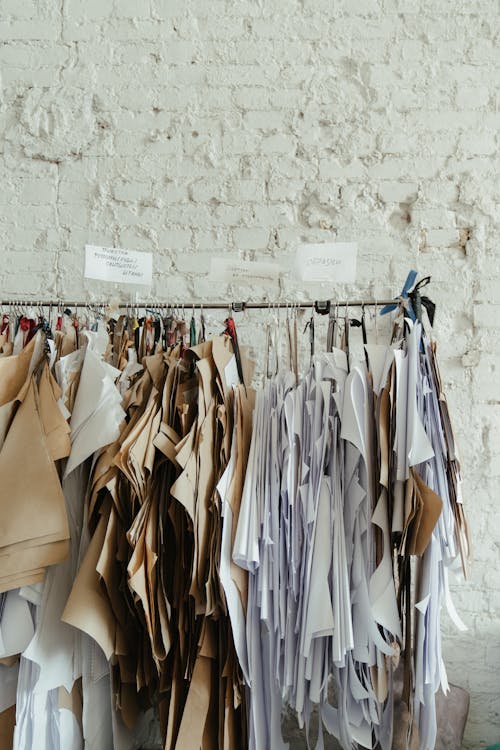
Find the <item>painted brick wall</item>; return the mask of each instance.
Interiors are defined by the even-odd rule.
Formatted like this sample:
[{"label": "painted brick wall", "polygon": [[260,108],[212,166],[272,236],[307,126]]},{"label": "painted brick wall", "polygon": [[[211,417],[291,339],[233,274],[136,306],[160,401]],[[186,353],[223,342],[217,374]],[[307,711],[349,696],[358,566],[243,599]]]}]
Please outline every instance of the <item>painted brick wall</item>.
[{"label": "painted brick wall", "polygon": [[298,241],[354,240],[360,244],[359,283],[355,289],[305,289],[286,279],[281,293],[287,298],[347,295],[394,296],[411,267],[432,275],[443,373],[462,448],[466,500],[473,534],[475,563],[470,583],[456,587],[456,601],[470,629],[464,636],[447,627],[446,653],[450,680],[467,687],[473,695],[465,748],[479,748],[500,737],[500,539],[498,516],[498,484],[500,473],[500,351],[499,158],[499,6],[491,0],[179,0],[0,0],[0,182],[0,289],[3,297],[96,295],[103,291],[82,282],[83,245],[88,242],[154,251],[156,299],[276,297],[276,290],[223,287],[206,277],[212,252],[278,259],[287,268]]}]

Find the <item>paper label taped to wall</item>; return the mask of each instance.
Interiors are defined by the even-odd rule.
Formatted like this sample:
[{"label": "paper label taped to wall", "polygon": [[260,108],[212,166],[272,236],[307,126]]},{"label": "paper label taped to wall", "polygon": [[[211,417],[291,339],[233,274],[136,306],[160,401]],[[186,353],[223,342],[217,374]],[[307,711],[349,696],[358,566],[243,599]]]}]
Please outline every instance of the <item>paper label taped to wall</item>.
[{"label": "paper label taped to wall", "polygon": [[211,258],[210,272],[209,277],[214,280],[229,283],[254,282],[262,285],[277,285],[279,281],[281,269],[280,264],[266,261],[247,261],[224,256]]},{"label": "paper label taped to wall", "polygon": [[356,281],[357,243],[335,243],[303,244],[297,248],[295,263],[295,273],[303,281],[319,281],[339,283],[350,283]]},{"label": "paper label taped to wall", "polygon": [[120,248],[85,245],[85,277],[110,282],[125,283],[150,286],[152,282],[152,253],[129,250]]}]

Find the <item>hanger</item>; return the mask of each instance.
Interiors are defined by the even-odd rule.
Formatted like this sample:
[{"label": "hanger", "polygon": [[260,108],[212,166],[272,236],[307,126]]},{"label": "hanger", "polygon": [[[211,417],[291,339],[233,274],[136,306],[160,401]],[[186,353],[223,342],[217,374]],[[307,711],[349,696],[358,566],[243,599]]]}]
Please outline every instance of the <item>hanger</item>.
[{"label": "hanger", "polygon": [[200,308],[200,331],[198,335],[198,343],[204,343],[206,339],[206,327],[205,318],[203,310],[203,305],[201,305]]},{"label": "hanger", "polygon": [[228,316],[224,322],[226,326],[224,333],[230,337],[233,345],[233,349],[236,360],[237,370],[240,381],[244,387],[246,392],[246,386],[243,373],[242,364],[235,323],[231,313],[231,308],[229,308],[230,311]]},{"label": "hanger", "polygon": [[334,347],[336,347],[337,343],[336,338],[337,340],[338,320],[337,321],[338,313],[338,305],[336,305],[334,309],[331,305],[329,312],[329,316],[327,333],[326,348],[326,352],[332,352]]},{"label": "hanger", "polygon": [[287,301],[286,308],[286,328],[287,332],[288,366],[290,372],[293,372],[293,345],[292,340],[291,317],[289,307]]},{"label": "hanger", "polygon": [[314,306],[311,310],[311,316],[309,321],[305,325],[303,333],[307,333],[306,332],[309,327],[310,358],[310,366],[312,366],[314,357],[315,349],[315,329],[314,310]]},{"label": "hanger", "polygon": [[278,353],[277,346],[276,337],[278,333],[277,328],[278,321],[276,317],[273,319],[271,312],[271,306],[269,303],[268,312],[268,319],[266,327],[266,354],[265,377],[271,378],[277,375],[279,367]]},{"label": "hanger", "polygon": [[374,316],[375,338],[375,343],[378,344],[379,335],[378,324],[378,307],[376,297],[375,299]]},{"label": "hanger", "polygon": [[299,381],[298,366],[298,332],[297,317],[298,305],[293,307],[293,371],[295,375],[296,385],[297,385]]},{"label": "hanger", "polygon": [[344,323],[344,327],[341,345],[346,354],[347,360],[347,371],[350,372],[350,363],[349,340],[349,333],[350,323],[348,307],[347,301],[345,306]]},{"label": "hanger", "polygon": [[365,312],[365,307],[362,303],[361,327],[362,330],[363,346],[364,353],[366,365],[368,370],[370,370],[369,355],[368,357],[367,345],[368,341],[367,340],[366,321]]},{"label": "hanger", "polygon": [[189,346],[191,347],[196,345],[196,330],[195,309],[193,303],[190,325],[189,336]]}]

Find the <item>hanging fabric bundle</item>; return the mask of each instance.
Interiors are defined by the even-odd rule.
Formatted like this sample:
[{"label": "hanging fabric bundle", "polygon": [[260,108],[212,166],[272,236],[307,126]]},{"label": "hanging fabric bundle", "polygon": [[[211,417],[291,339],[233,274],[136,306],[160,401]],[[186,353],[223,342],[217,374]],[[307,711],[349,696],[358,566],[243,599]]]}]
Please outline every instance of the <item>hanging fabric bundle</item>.
[{"label": "hanging fabric bundle", "polygon": [[[390,346],[368,344],[362,319],[365,360],[349,359],[349,320],[346,316],[343,351],[332,346],[332,352],[313,357],[311,370],[297,386],[290,375],[280,373],[257,394],[250,455],[235,542],[234,560],[250,573],[246,632],[249,679],[250,748],[282,747],[280,710],[282,700],[295,710],[308,731],[312,705],[318,705],[323,726],[340,740],[342,747],[392,748],[393,724],[393,666],[404,649],[405,697],[411,707],[409,731],[419,737],[420,748],[433,749],[437,732],[434,695],[439,687],[448,688],[441,654],[440,611],[443,603],[459,628],[463,627],[453,607],[448,586],[448,570],[461,560],[465,575],[469,544],[460,491],[460,470],[433,346],[425,335],[420,322],[402,317],[399,338]],[[329,703],[329,675],[335,680],[336,706]],[[418,595],[414,607],[410,595],[414,586]],[[393,548],[397,554],[397,572],[393,568]],[[317,747],[323,747],[321,728]]]},{"label": "hanging fabric bundle", "polygon": [[[88,515],[93,535],[62,619],[94,637],[114,666],[112,670],[114,702],[126,725],[132,728],[141,709],[150,704],[158,704],[164,747],[201,747],[206,741],[221,747],[243,747],[246,728],[242,681],[227,619],[227,607],[218,574],[221,536],[221,507],[216,485],[230,460],[234,394],[226,379],[226,370],[233,357],[230,338],[225,337],[192,347],[181,358],[182,345],[144,358],[145,371],[127,395],[125,424],[116,442],[100,458],[93,473]],[[89,614],[87,602],[100,597],[100,612]],[[241,366],[251,380],[248,361],[242,356]]]},{"label": "hanging fabric bundle", "polygon": [[392,748],[396,667],[400,654],[404,670],[404,696],[410,708],[407,728],[423,750],[434,748],[437,733],[434,694],[448,685],[441,654],[440,610],[444,604],[459,629],[463,627],[450,599],[448,572],[461,565],[466,574],[469,542],[461,495],[459,460],[436,358],[436,347],[423,330],[422,311],[434,314],[433,302],[421,295],[415,273],[406,283],[396,310],[393,341],[370,344],[364,311],[359,321],[328,306],[316,312],[329,312],[328,352],[321,352],[314,314],[308,324],[311,363],[304,376],[298,374],[297,311],[287,316],[287,368],[281,365],[277,331],[268,322],[265,384],[252,389],[253,367],[239,341],[233,316],[227,317],[224,334],[207,340],[203,314],[198,337],[193,312],[189,329],[178,309],[130,311],[105,322],[96,310],[58,312],[54,341],[47,321],[31,309],[3,315],[0,330],[0,559],[0,734],[12,735],[12,704],[16,702],[13,747],[17,750],[137,748],[151,745],[155,716],[159,721],[162,748],[172,750],[216,748],[274,750],[287,746],[281,735],[282,707],[292,708],[309,737],[311,710],[318,707],[320,722],[316,748],[322,750],[324,730],[336,736],[343,747]]}]

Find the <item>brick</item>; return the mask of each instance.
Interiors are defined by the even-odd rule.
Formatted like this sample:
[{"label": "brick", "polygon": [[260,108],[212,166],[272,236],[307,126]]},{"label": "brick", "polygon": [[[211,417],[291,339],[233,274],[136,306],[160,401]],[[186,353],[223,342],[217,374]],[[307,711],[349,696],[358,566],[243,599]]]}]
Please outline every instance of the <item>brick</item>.
[{"label": "brick", "polygon": [[478,298],[487,303],[495,303],[500,305],[500,278],[495,279],[491,278],[484,278],[486,279],[481,279],[477,293]]},{"label": "brick", "polygon": [[268,130],[274,130],[283,128],[284,124],[284,113],[272,110],[258,111],[249,111],[245,113],[244,118],[245,125],[253,129]]},{"label": "brick", "polygon": [[23,298],[29,296],[40,297],[46,293],[44,283],[43,276],[39,274],[27,273],[18,270],[13,274],[8,273],[2,286],[3,294],[8,298]]},{"label": "brick", "polygon": [[58,25],[50,21],[34,20],[18,20],[10,21],[0,20],[0,40],[6,40],[10,42],[14,40],[26,40],[41,41],[39,40],[55,41],[59,35],[59,30]]},{"label": "brick", "polygon": [[487,105],[490,97],[490,90],[485,86],[471,87],[467,86],[463,86],[458,89],[456,96],[456,106],[460,109],[475,109]]},{"label": "brick", "polygon": [[455,229],[456,223],[456,217],[455,212],[444,208],[437,208],[430,206],[414,206],[412,209],[412,221],[417,225],[429,229],[440,229],[444,228],[449,229]]},{"label": "brick", "polygon": [[213,65],[207,66],[206,75],[207,83],[211,86],[225,85],[232,86],[242,86],[259,85],[264,86],[268,85],[277,79],[279,74],[279,68],[277,64],[273,62],[265,66],[257,65],[246,65],[241,63],[233,65]]},{"label": "brick", "polygon": [[261,109],[266,110],[269,108],[270,100],[270,93],[268,90],[256,87],[247,86],[239,88],[234,94],[234,99],[237,105],[245,109],[259,110]]},{"label": "brick", "polygon": [[269,183],[269,198],[272,200],[280,200],[299,201],[301,194],[303,191],[306,183],[302,180],[291,181],[287,180],[286,181],[273,179]]},{"label": "brick", "polygon": [[422,192],[424,200],[430,204],[444,204],[449,205],[458,201],[459,195],[459,185],[453,180],[438,180],[426,182],[422,185]]},{"label": "brick", "polygon": [[391,158],[387,157],[379,163],[369,167],[368,174],[372,177],[380,179],[395,180],[399,178],[404,177],[410,172],[409,166],[403,159]]},{"label": "brick", "polygon": [[163,229],[158,232],[158,241],[161,246],[173,249],[180,248],[185,248],[189,247],[191,240],[191,230],[181,229]]},{"label": "brick", "polygon": [[378,192],[383,201],[387,203],[392,202],[403,202],[405,203],[412,202],[416,199],[418,190],[418,184],[416,183],[394,182],[389,181],[380,183],[378,190]]},{"label": "brick", "polygon": [[239,250],[256,250],[266,248],[269,241],[269,231],[258,227],[253,228],[238,228],[233,230],[234,246]]},{"label": "brick", "polygon": [[41,66],[56,66],[64,64],[68,61],[69,56],[69,52],[67,48],[63,46],[55,46],[45,41],[40,42],[34,41],[25,41],[21,42],[17,41],[8,41],[0,46],[0,61],[5,68],[10,66],[22,68],[31,68]]},{"label": "brick", "polygon": [[142,18],[149,18],[150,14],[150,0],[120,0],[116,7],[116,12],[119,17]]},{"label": "brick", "polygon": [[259,149],[264,153],[277,154],[294,152],[296,145],[296,141],[294,137],[282,134],[276,134],[263,138]]},{"label": "brick", "polygon": [[458,229],[435,229],[433,230],[424,230],[425,245],[430,246],[454,246],[458,245],[460,237]]},{"label": "brick", "polygon": [[227,200],[232,203],[235,202],[259,202],[264,199],[265,189],[264,180],[240,179],[236,179],[227,187]]},{"label": "brick", "polygon": [[224,184],[216,180],[200,180],[190,186],[190,192],[191,200],[204,203],[213,200],[220,201],[224,200],[225,194],[225,189]]},{"label": "brick", "polygon": [[21,189],[19,197],[19,201],[23,204],[29,205],[46,204],[54,204],[56,199],[57,191],[56,185],[54,181],[40,180],[23,180],[21,184]]},{"label": "brick", "polygon": [[191,41],[181,40],[174,40],[163,46],[161,53],[163,63],[179,64],[186,63],[190,63],[193,58],[195,58],[196,54],[197,45]]},{"label": "brick", "polygon": [[83,200],[90,201],[94,192],[90,183],[85,181],[65,180],[61,180],[58,189],[58,199],[61,204],[69,204],[82,201]]},{"label": "brick", "polygon": [[176,0],[152,0],[151,4],[153,14],[161,18],[174,18],[182,15],[182,8]]},{"label": "brick", "polygon": [[234,131],[226,133],[223,137],[223,151],[229,154],[242,154],[253,153],[257,150],[260,138],[255,132]]},{"label": "brick", "polygon": [[151,188],[149,184],[137,183],[132,184],[125,182],[120,183],[113,184],[113,194],[116,201],[134,202],[142,199],[150,193]]},{"label": "brick", "polygon": [[349,163],[345,164],[333,159],[320,159],[319,171],[321,179],[333,179],[337,178],[352,179],[358,179],[364,177],[366,174],[366,168],[359,160],[355,159]]},{"label": "brick", "polygon": [[[64,17],[74,23],[78,20],[84,21],[93,20],[101,20],[110,16],[113,12],[114,5],[113,0],[86,0],[84,5],[77,0],[66,0],[64,6]],[[120,1],[119,8],[123,5]]]},{"label": "brick", "polygon": [[183,253],[177,255],[175,259],[175,269],[182,274],[192,274],[196,275],[208,273],[210,270],[210,266],[211,258],[210,254],[191,254]]},{"label": "brick", "polygon": [[34,85],[41,87],[47,87],[51,86],[58,74],[58,68],[53,68],[45,67],[34,70],[30,70],[23,68],[15,67],[11,67],[2,71],[2,82],[5,87],[10,86],[13,84]]},{"label": "brick", "polygon": [[207,17],[198,19],[197,25],[204,38],[211,39],[219,39],[228,40],[240,37],[244,32],[244,25],[242,17],[234,18],[230,18],[223,16],[216,17],[208,13]]},{"label": "brick", "polygon": [[495,133],[467,132],[460,135],[459,146],[464,152],[477,155],[492,155],[498,152]]},{"label": "brick", "polygon": [[481,303],[474,305],[474,325],[478,327],[491,328],[500,328],[500,304],[485,304]]},{"label": "brick", "polygon": [[455,109],[444,110],[432,112],[424,111],[426,110],[419,106],[418,111],[408,113],[406,120],[407,127],[414,128],[420,132],[427,132],[432,133],[438,131],[462,131],[467,128],[477,128],[480,124],[481,116],[478,112],[463,110],[459,112]]}]

